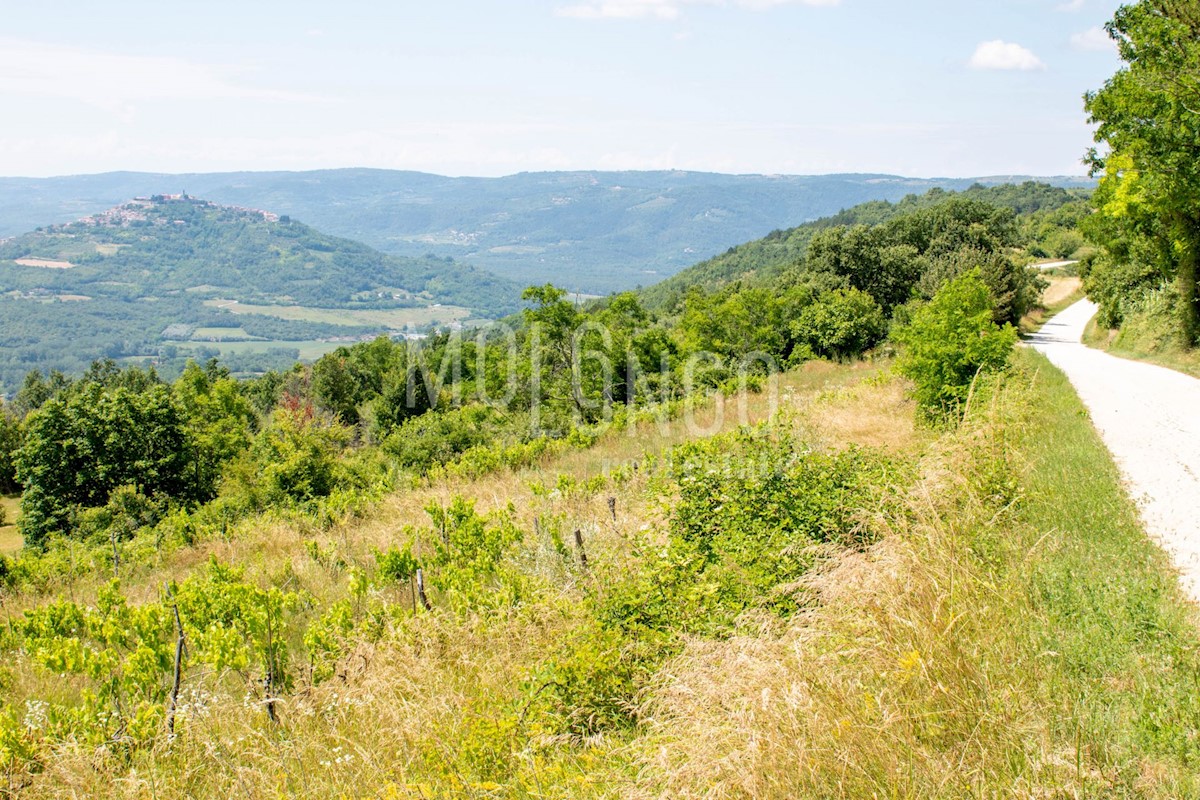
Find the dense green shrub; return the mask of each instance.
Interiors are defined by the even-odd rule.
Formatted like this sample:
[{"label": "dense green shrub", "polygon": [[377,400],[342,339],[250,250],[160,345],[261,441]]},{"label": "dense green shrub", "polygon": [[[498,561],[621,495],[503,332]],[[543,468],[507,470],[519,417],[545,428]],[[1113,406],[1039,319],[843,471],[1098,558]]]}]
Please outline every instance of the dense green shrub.
[{"label": "dense green shrub", "polygon": [[338,423],[315,416],[311,407],[302,403],[294,403],[276,410],[269,425],[260,432],[247,452],[233,464],[227,473],[223,492],[242,502],[250,509],[262,509],[275,505],[293,505],[328,496],[346,471],[338,459],[351,440],[350,431]]},{"label": "dense green shrub", "polygon": [[27,419],[25,442],[16,455],[17,477],[24,486],[21,525],[26,543],[38,547],[49,533],[67,531],[74,510],[106,506],[111,492],[119,486],[137,485],[145,495],[161,494],[170,497],[186,497],[192,487],[184,419],[167,386],[157,384],[140,391],[121,386],[110,390],[97,382],[88,382],[65,397],[50,399]]},{"label": "dense green shrub", "polygon": [[1020,320],[1037,302],[1047,283],[1038,270],[1023,266],[1006,253],[981,250],[976,248],[966,248],[936,258],[919,283],[918,292],[925,299],[930,299],[948,282],[973,270],[977,271],[992,297],[993,319],[998,324],[1018,324]]},{"label": "dense green shrub", "polygon": [[682,446],[673,455],[673,476],[678,493],[669,523],[672,551],[682,558],[699,557],[699,582],[711,584],[716,593],[704,616],[709,622],[734,616],[752,605],[764,604],[782,612],[797,607],[787,594],[772,596],[776,588],[796,580],[810,568],[821,545],[857,546],[871,537],[864,511],[877,505],[878,487],[884,483],[888,463],[880,456],[854,448],[842,452],[826,453],[799,448],[788,433],[762,426]]},{"label": "dense green shrub", "polygon": [[433,466],[445,464],[470,448],[490,442],[494,443],[504,435],[505,422],[504,415],[497,410],[484,405],[471,405],[463,408],[413,417],[399,424],[383,442],[382,449],[401,467],[423,474]]},{"label": "dense green shrub", "polygon": [[887,327],[882,308],[869,293],[852,288],[847,290],[837,290],[824,294],[802,311],[798,319],[792,323],[795,337],[806,344],[819,356],[841,360],[858,356],[882,340],[886,333]]},{"label": "dense green shrub", "polygon": [[992,301],[988,288],[977,271],[972,271],[944,285],[929,303],[915,312],[911,324],[892,334],[905,347],[896,368],[915,383],[913,394],[921,412],[927,419],[945,421],[957,417],[978,375],[1002,369],[1007,365],[1017,337],[1016,331],[1009,323],[1001,327],[994,322]]}]

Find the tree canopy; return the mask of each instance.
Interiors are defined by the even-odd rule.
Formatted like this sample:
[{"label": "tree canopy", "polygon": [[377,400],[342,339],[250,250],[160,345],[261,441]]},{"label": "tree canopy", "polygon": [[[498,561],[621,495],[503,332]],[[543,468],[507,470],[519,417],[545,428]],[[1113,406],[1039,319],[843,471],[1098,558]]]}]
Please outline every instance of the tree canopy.
[{"label": "tree canopy", "polygon": [[1106,28],[1118,45],[1125,65],[1098,91],[1087,94],[1086,107],[1092,122],[1097,123],[1096,142],[1102,146],[1088,153],[1094,174],[1104,175],[1095,199],[1100,213],[1088,227],[1091,235],[1106,247],[1107,259],[1089,279],[1111,325],[1121,322],[1124,304],[1141,292],[1157,289],[1173,281],[1178,301],[1178,330],[1185,343],[1194,344],[1200,331],[1200,306],[1196,286],[1197,263],[1200,259],[1200,8],[1191,0],[1146,0],[1121,7]]}]

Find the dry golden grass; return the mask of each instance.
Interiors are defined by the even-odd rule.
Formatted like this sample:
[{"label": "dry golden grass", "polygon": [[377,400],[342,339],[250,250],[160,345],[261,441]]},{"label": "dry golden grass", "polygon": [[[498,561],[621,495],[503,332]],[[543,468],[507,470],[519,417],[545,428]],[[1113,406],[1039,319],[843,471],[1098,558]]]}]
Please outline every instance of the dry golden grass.
[{"label": "dry golden grass", "polygon": [[0,526],[0,554],[10,554],[19,550],[23,545],[23,539],[17,531],[16,524],[20,508],[19,497],[0,497],[0,505],[3,509],[7,524]]},{"label": "dry golden grass", "polygon": [[[916,427],[903,384],[876,368],[816,365],[782,378],[780,407],[805,439],[824,448],[864,445],[922,459],[921,475],[900,516],[876,520],[885,536],[876,545],[829,561],[804,581],[816,603],[786,624],[746,621],[728,641],[696,639],[663,665],[642,701],[641,726],[580,742],[550,737],[529,714],[530,674],[584,622],[580,598],[591,577],[564,564],[545,543],[528,536],[520,557],[522,571],[541,578],[538,599],[508,610],[395,618],[378,644],[359,644],[339,662],[335,678],[291,695],[282,708],[282,727],[271,726],[261,708],[243,703],[244,684],[196,676],[186,681],[179,737],[125,763],[114,755],[62,746],[20,792],[27,797],[105,797],[704,798],[1182,797],[1193,786],[1178,760],[1145,748],[1127,753],[1129,732],[1116,727],[1075,734],[1073,726],[1093,713],[1072,694],[1058,655],[1022,629],[1040,613],[1029,597],[1028,574],[1077,544],[1067,526],[1030,527],[1021,522],[1015,477],[1041,468],[1017,442],[1033,418],[1032,386],[1019,385],[983,404],[959,432],[939,437]],[[405,525],[426,525],[425,505],[464,495],[485,512],[513,505],[518,525],[532,532],[535,520],[583,531],[589,555],[606,570],[630,560],[630,534],[660,524],[664,512],[643,469],[595,494],[546,492],[562,475],[584,481],[706,432],[729,430],[739,419],[707,408],[694,427],[645,424],[526,469],[428,483],[394,494],[365,518],[321,532],[278,521],[245,527],[223,540],[171,553],[134,580],[133,595],[153,596],[161,579],[184,576],[213,556],[246,566],[248,573],[327,600],[346,597],[347,569],[314,561],[304,549],[313,540],[351,564],[370,564],[372,548],[403,543]],[[1147,655],[1143,674],[1116,668],[1086,687],[1107,720],[1158,666]],[[71,688],[14,663],[10,698],[61,696]],[[768,393],[746,397],[746,422],[766,419],[774,410]],[[392,587],[375,591],[404,610],[408,595]],[[101,577],[74,583],[68,591],[88,598]],[[1063,412],[1084,434],[1095,437],[1072,405]],[[1107,507],[1087,513],[1109,518],[1132,511]],[[619,498],[615,522],[605,500],[610,494]],[[1124,559],[1132,549],[1125,541],[1113,550]]]},{"label": "dry golden grass", "polygon": [[23,266],[46,269],[71,269],[77,265],[67,261],[47,259],[41,258],[29,257],[25,258],[15,259],[13,263]]},{"label": "dry golden grass", "polygon": [[1083,289],[1083,283],[1081,278],[1072,276],[1056,276],[1049,279],[1049,287],[1042,293],[1041,303],[1046,307],[1052,309],[1062,307],[1062,305],[1080,297]]},{"label": "dry golden grass", "polygon": [[[726,641],[696,640],[661,670],[655,691],[648,697],[641,737],[628,745],[635,758],[633,796],[645,798],[960,798],[1195,797],[1198,776],[1185,755],[1196,721],[1190,698],[1197,671],[1194,627],[1162,554],[1146,541],[1093,429],[1079,419],[1078,402],[1059,375],[1051,408],[1069,422],[1067,451],[1047,443],[1031,449],[1025,430],[1046,431],[1046,406],[1035,417],[1028,395],[1049,396],[1036,373],[998,397],[955,434],[934,443],[924,461],[923,476],[909,496],[908,514],[895,522],[889,535],[868,550],[833,561],[806,581],[821,601],[780,635],[743,636]],[[1156,627],[1165,658],[1133,634],[1120,598],[1131,596]],[[1070,480],[1070,475],[1087,476],[1070,509],[1045,494],[1045,481]],[[1016,480],[1028,480],[1032,497],[1024,499]],[[1076,594],[1093,598],[1081,611],[1073,602]]]},{"label": "dry golden grass", "polygon": [[[185,693],[200,691],[208,710],[180,720],[180,737],[126,767],[111,756],[64,746],[22,793],[22,797],[277,796],[500,797],[462,770],[487,761],[489,747],[508,747],[518,734],[489,728],[518,701],[530,668],[553,651],[579,622],[577,577],[544,542],[528,541],[522,567],[562,592],[562,603],[551,595],[508,618],[419,616],[373,646],[361,645],[339,665],[337,678],[291,697],[281,710],[287,737],[273,731],[261,709],[245,707],[239,680],[185,679]],[[887,397],[878,406],[890,408],[900,397],[895,383],[886,381],[861,393],[846,389],[880,374],[879,366],[814,363],[777,379],[779,388],[699,405],[692,421],[648,422],[606,435],[591,449],[570,451],[529,468],[505,470],[475,479],[446,478],[394,493],[364,517],[324,531],[280,521],[259,520],[233,528],[227,537],[161,555],[156,562],[122,576],[126,594],[134,602],[157,599],[163,581],[184,579],[214,558],[241,566],[249,578],[304,592],[322,606],[347,596],[348,570],[316,563],[305,549],[311,542],[351,565],[372,565],[374,549],[406,543],[406,526],[428,526],[427,504],[464,496],[482,513],[513,507],[516,524],[532,532],[535,518],[558,526],[565,536],[580,528],[593,561],[615,565],[631,557],[628,537],[663,520],[661,502],[653,498],[645,471],[631,472],[627,482],[597,494],[544,492],[534,486],[553,488],[561,475],[581,483],[694,438],[766,420],[781,410],[801,418],[815,408],[842,421],[828,428],[828,444],[880,444],[878,431],[854,426],[838,410],[839,397],[866,409],[877,391]],[[536,731],[521,731],[521,769],[504,784],[536,797],[542,786],[554,786],[554,796],[609,797],[625,784],[621,737],[602,739],[582,748],[541,740]],[[23,678],[6,693],[18,705],[26,698],[53,698],[62,680],[22,669]],[[58,588],[57,594],[88,602],[112,575],[89,575]],[[44,599],[18,596],[0,598],[5,614],[14,615]],[[609,494],[620,496],[614,522],[606,500]],[[410,601],[404,592],[394,599],[404,606]]]},{"label": "dry golden grass", "polygon": [[904,381],[892,378],[886,373],[881,373],[866,382],[821,393],[810,403],[804,404],[798,417],[800,434],[805,441],[836,448],[851,445],[871,447],[902,455],[918,455],[933,439],[931,432],[916,425],[915,403],[907,396],[907,386]]},{"label": "dry golden grass", "polygon": [[[1034,690],[1015,679],[1004,653],[980,653],[990,631],[1009,620],[1004,595],[981,581],[960,532],[981,525],[1001,528],[1006,519],[976,497],[968,481],[976,457],[989,457],[996,446],[985,429],[962,433],[927,459],[924,477],[910,496],[911,519],[867,552],[844,557],[807,581],[821,602],[780,637],[743,637],[724,642],[695,641],[663,671],[661,687],[650,699],[646,738],[632,747],[646,755],[638,792],[643,797],[710,798],[1037,796],[1014,784],[1003,788],[989,771],[994,763],[1026,762],[1033,782],[1055,784],[1066,764],[1031,762],[1048,740]],[[875,403],[887,403],[889,391],[873,394]]]}]

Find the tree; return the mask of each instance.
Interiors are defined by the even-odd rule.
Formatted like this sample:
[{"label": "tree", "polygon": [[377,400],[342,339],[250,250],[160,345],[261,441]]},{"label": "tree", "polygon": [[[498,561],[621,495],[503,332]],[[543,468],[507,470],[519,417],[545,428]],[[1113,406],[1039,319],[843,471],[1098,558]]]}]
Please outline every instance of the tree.
[{"label": "tree", "polygon": [[340,472],[339,457],[351,441],[351,430],[333,420],[318,417],[309,403],[291,397],[275,410],[268,425],[259,433],[250,447],[230,468],[225,485],[248,507],[258,509],[304,502],[327,496],[337,485]]},{"label": "tree", "polygon": [[807,343],[816,354],[840,360],[858,356],[881,340],[886,333],[887,325],[881,308],[872,296],[860,290],[852,288],[825,293],[804,309],[793,323],[796,338]]},{"label": "tree", "polygon": [[13,494],[20,490],[17,482],[14,457],[21,444],[21,431],[19,422],[4,403],[0,400],[0,495]]},{"label": "tree", "polygon": [[915,313],[911,324],[893,334],[904,350],[897,364],[898,370],[915,383],[913,395],[923,416],[934,421],[952,419],[957,416],[978,374],[1004,369],[1018,336],[1012,325],[997,326],[994,321],[990,294],[978,271],[974,270],[946,284],[929,303]]},{"label": "tree", "polygon": [[240,393],[237,381],[211,363],[205,370],[190,361],[172,389],[184,415],[191,464],[190,477],[191,493],[196,500],[207,501],[216,495],[222,467],[249,446],[257,425],[257,417],[249,400]]},{"label": "tree", "polygon": [[27,544],[38,546],[50,532],[67,532],[73,512],[107,505],[113,490],[126,485],[135,486],[146,496],[186,497],[188,490],[188,451],[183,418],[168,387],[156,384],[139,393],[123,386],[109,390],[96,383],[87,383],[61,397],[51,399],[27,418],[24,443],[15,455],[16,476],[23,486],[21,527]]},{"label": "tree", "polygon": [[907,242],[898,241],[884,228],[858,225],[851,227],[835,227],[819,233],[812,239],[807,259],[811,269],[843,276],[851,286],[872,295],[886,313],[909,299],[913,286],[925,268],[918,248]]},{"label": "tree", "polygon": [[[1143,0],[1120,8],[1106,29],[1117,42],[1124,65],[1099,91],[1089,93],[1084,101],[1092,122],[1099,125],[1094,138],[1110,152],[1092,149],[1088,156],[1094,174],[1104,174],[1096,199],[1101,220],[1088,229],[1118,264],[1134,258],[1156,261],[1167,280],[1173,281],[1179,300],[1179,331],[1185,344],[1195,344],[1200,330],[1200,298],[1197,294],[1197,271],[1200,260],[1200,9],[1193,0]],[[1131,244],[1129,240],[1147,240],[1151,246]]]},{"label": "tree", "polygon": [[544,397],[560,410],[568,409],[576,415],[582,410],[583,402],[575,390],[574,370],[575,364],[575,336],[584,318],[575,304],[566,299],[567,292],[550,284],[528,287],[522,294],[522,300],[536,304],[523,310],[530,358],[522,363],[524,383],[534,392],[533,386],[537,384],[537,391],[532,401],[539,404]]},{"label": "tree", "polygon": [[1015,325],[1036,303],[1047,283],[1035,269],[1023,266],[1002,252],[981,250],[973,247],[968,247],[935,258],[918,284],[918,291],[926,299],[932,298],[945,283],[973,270],[978,270],[992,297],[994,322],[1001,325],[1008,323]]}]

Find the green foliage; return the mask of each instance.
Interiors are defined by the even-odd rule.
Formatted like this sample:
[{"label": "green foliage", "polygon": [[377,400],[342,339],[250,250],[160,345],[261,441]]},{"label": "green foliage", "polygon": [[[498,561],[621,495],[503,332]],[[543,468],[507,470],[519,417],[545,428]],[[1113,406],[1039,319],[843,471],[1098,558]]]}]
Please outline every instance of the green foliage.
[{"label": "green foliage", "polygon": [[1125,314],[1120,305],[1123,287],[1154,290],[1173,280],[1178,298],[1178,330],[1183,344],[1194,344],[1200,335],[1200,294],[1197,289],[1197,268],[1200,263],[1200,164],[1195,156],[1200,143],[1200,114],[1194,101],[1200,82],[1200,15],[1194,3],[1183,0],[1142,0],[1120,7],[1108,26],[1125,64],[1100,91],[1089,93],[1085,104],[1093,122],[1098,124],[1095,136],[1107,153],[1093,149],[1089,156],[1094,173],[1104,173],[1096,199],[1099,215],[1086,226],[1090,237],[1105,248],[1114,267],[1091,275],[1088,283],[1097,289],[1108,322],[1119,321]]},{"label": "green foliage", "polygon": [[246,450],[257,427],[258,418],[250,402],[242,393],[239,384],[212,361],[203,369],[191,361],[174,385],[174,393],[186,417],[186,429],[192,461],[191,474],[194,495],[203,501],[215,496],[223,466]]},{"label": "green foliage", "polygon": [[108,504],[110,493],[119,486],[137,485],[144,494],[186,497],[192,489],[187,468],[189,457],[183,416],[168,387],[154,383],[139,391],[122,386],[107,388],[97,381],[86,381],[63,398],[50,399],[27,419],[25,441],[16,455],[17,476],[23,487],[21,528],[27,544],[38,547],[49,533],[66,531],[74,511]]},{"label": "green foliage", "polygon": [[924,262],[918,249],[908,242],[900,243],[883,227],[870,227],[860,225],[851,227],[836,227],[827,229],[816,234],[809,245],[807,265],[810,270],[828,272],[845,278],[853,288],[860,289],[872,296],[887,311],[909,299],[912,287],[924,269]]},{"label": "green foliage", "polygon": [[695,588],[708,587],[709,596],[701,598],[702,611],[694,617],[707,627],[727,625],[740,612],[762,602],[782,612],[796,608],[795,599],[772,593],[803,575],[811,567],[822,544],[860,545],[871,538],[862,510],[876,504],[871,501],[887,472],[886,463],[877,456],[855,449],[831,455],[799,449],[788,434],[761,427],[683,446],[674,452],[672,476],[679,490],[670,518],[671,547],[679,564],[696,558]]},{"label": "green foliage", "polygon": [[206,569],[194,575],[176,588],[177,602],[188,640],[195,651],[191,658],[220,672],[228,670],[243,675],[248,683],[261,682],[266,692],[285,691],[291,687],[293,676],[288,669],[290,639],[289,614],[300,606],[300,595],[274,587],[265,588],[243,581],[241,570],[223,565],[213,557]]},{"label": "green foliage", "polygon": [[[269,700],[292,687],[292,675],[288,669],[292,611],[300,604],[298,594],[244,583],[240,571],[215,561],[173,589],[170,597],[134,605],[122,594],[117,580],[101,586],[94,607],[62,599],[28,611],[11,625],[6,644],[18,647],[37,666],[74,688],[61,701],[41,702],[39,739],[49,744],[69,740],[131,752],[156,740],[162,731],[175,656],[176,632],[173,607],[177,607],[187,644],[182,668],[185,678],[192,665],[205,665],[218,673],[239,675],[244,689],[260,692]],[[20,752],[26,759],[35,757],[34,741],[26,740],[9,744],[0,759]]]},{"label": "green foliage", "polygon": [[473,502],[456,495],[448,507],[433,503],[425,508],[433,523],[433,529],[426,534],[432,544],[433,554],[427,558],[432,585],[447,595],[456,607],[495,606],[509,605],[517,601],[522,591],[516,576],[503,568],[503,559],[512,546],[521,541],[523,534],[511,521],[512,509],[483,517],[475,511]]},{"label": "green foliage", "polygon": [[20,486],[17,480],[15,461],[15,454],[21,448],[23,438],[20,423],[9,407],[0,400],[0,495],[14,494],[19,491]]},{"label": "green foliage", "polygon": [[672,500],[665,547],[643,534],[629,542],[637,560],[604,570],[589,586],[589,617],[530,677],[528,688],[558,730],[579,737],[631,727],[638,721],[638,699],[662,661],[680,650],[687,636],[724,637],[733,633],[746,612],[786,616],[802,607],[794,586],[829,546],[858,547],[872,538],[862,509],[882,507],[887,485],[901,475],[896,465],[879,455],[856,449],[828,455],[800,447],[784,427],[761,426],[683,445],[672,452],[658,492]]},{"label": "green foliage", "polygon": [[910,325],[895,332],[894,337],[905,347],[896,368],[915,383],[914,396],[923,414],[931,420],[950,420],[958,415],[978,375],[1003,369],[1007,364],[1017,337],[1016,331],[1011,325],[997,326],[993,319],[992,299],[977,271],[972,271],[944,285],[929,303],[916,312]]},{"label": "green foliage", "polygon": [[852,288],[847,290],[837,290],[824,294],[802,311],[798,319],[792,323],[795,338],[807,344],[816,355],[841,360],[857,356],[881,341],[887,333],[887,324],[882,310],[871,294]]},{"label": "green foliage", "polygon": [[158,603],[130,607],[115,581],[101,588],[95,607],[80,606],[64,599],[27,612],[12,631],[31,660],[52,674],[85,678],[87,687],[77,705],[53,707],[47,715],[48,736],[57,740],[76,737],[94,745],[115,741],[128,747],[152,740],[160,727],[166,694],[165,676],[172,665],[172,649],[169,645],[172,625],[168,610]]},{"label": "green foliage", "polygon": [[925,299],[931,299],[944,284],[975,269],[987,287],[992,300],[994,322],[1000,325],[1008,324],[1017,325],[1023,316],[1034,307],[1047,284],[1037,269],[1022,266],[1010,255],[1003,252],[968,247],[936,257],[918,284],[918,292]]},{"label": "green foliage", "polygon": [[406,582],[415,576],[419,563],[412,552],[410,545],[403,549],[392,547],[385,551],[376,551],[377,571],[378,577],[384,581],[398,583]]},{"label": "green foliage", "polygon": [[453,409],[434,414],[422,414],[400,424],[383,442],[382,449],[401,466],[419,473],[425,473],[432,467],[445,464],[471,448],[499,441],[505,436],[506,419],[500,412],[487,406],[470,405],[460,409]]},{"label": "green foliage", "polygon": [[259,433],[247,451],[228,471],[223,491],[252,509],[261,510],[276,506],[303,504],[329,495],[347,475],[338,459],[351,440],[350,431],[338,423],[318,417],[310,405],[293,398],[273,413],[270,423]]},{"label": "green foliage", "polygon": [[[1038,255],[1044,250],[1044,241],[1056,231],[1074,229],[1080,220],[1088,215],[1087,204],[1080,199],[1087,194],[1030,182],[1019,185],[973,186],[959,194],[936,188],[923,195],[910,195],[899,202],[868,202],[830,216],[741,245],[639,292],[647,308],[654,310],[676,307],[693,286],[711,292],[738,282],[769,286],[795,267],[805,268],[813,238],[825,236],[827,244],[834,243],[833,252],[815,260],[836,274],[855,274],[858,288],[887,295],[879,299],[883,306],[903,302],[903,280],[877,269],[876,253],[887,247],[905,245],[916,249],[920,255],[936,256],[966,247],[990,249],[1017,244]],[[911,251],[890,251],[886,256],[912,278]],[[874,233],[846,234],[853,227],[884,228],[886,244]]]}]

